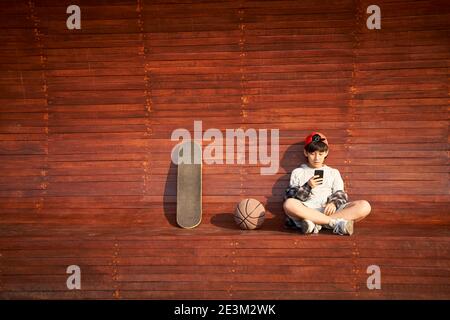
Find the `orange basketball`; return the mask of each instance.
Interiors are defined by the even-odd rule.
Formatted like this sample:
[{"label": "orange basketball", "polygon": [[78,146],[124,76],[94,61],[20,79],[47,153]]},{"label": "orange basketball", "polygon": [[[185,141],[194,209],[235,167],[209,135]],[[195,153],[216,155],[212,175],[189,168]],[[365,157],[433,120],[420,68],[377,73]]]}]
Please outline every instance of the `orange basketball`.
[{"label": "orange basketball", "polygon": [[249,198],[250,199],[245,199],[240,202],[237,206],[235,210],[234,219],[235,221],[241,229],[251,230],[260,228],[260,227],[264,221],[265,217],[265,209],[263,205],[257,200]]}]

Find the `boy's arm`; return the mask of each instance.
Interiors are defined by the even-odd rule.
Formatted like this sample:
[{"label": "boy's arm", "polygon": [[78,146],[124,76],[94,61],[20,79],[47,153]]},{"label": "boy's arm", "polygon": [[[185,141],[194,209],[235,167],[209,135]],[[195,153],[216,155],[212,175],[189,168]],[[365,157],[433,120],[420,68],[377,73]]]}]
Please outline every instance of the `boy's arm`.
[{"label": "boy's arm", "polygon": [[309,185],[307,181],[305,184],[299,187],[294,186],[290,186],[290,187],[286,189],[284,199],[285,200],[289,198],[296,198],[300,200],[301,201],[306,201],[310,197],[312,188]]},{"label": "boy's arm", "polygon": [[291,175],[289,187],[286,189],[284,199],[285,200],[289,198],[295,198],[300,200],[301,201],[305,201],[310,197],[312,188],[311,187],[308,183],[308,181],[302,185],[301,184],[303,175],[301,169],[297,169],[293,171]]},{"label": "boy's arm", "polygon": [[335,192],[327,198],[327,203],[334,203],[337,209],[344,204],[348,202],[348,197],[347,193],[343,190],[338,190]]},{"label": "boy's arm", "polygon": [[327,203],[334,203],[337,209],[344,204],[348,202],[348,196],[346,192],[344,190],[344,183],[340,174],[338,170],[335,170],[335,175],[332,188],[332,193],[327,199]]}]

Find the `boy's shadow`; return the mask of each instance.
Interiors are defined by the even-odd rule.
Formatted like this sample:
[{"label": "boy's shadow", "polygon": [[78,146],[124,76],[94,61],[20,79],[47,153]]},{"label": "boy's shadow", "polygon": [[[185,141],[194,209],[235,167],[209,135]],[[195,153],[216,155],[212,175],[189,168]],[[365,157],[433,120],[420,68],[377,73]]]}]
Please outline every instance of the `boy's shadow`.
[{"label": "boy's shadow", "polygon": [[286,217],[283,209],[283,205],[285,190],[289,185],[291,172],[298,167],[304,162],[303,148],[305,143],[299,142],[289,146],[282,155],[280,159],[280,164],[279,173],[282,173],[274,183],[271,195],[267,198],[266,209],[271,212],[275,217],[265,222],[263,226],[265,230],[267,222],[267,229],[272,230],[291,232],[296,232],[292,230],[284,228],[285,217]]},{"label": "boy's shadow", "polygon": [[[266,211],[271,212],[274,216],[273,218],[265,220],[261,228],[262,230],[279,231],[294,232],[296,231],[284,228],[285,216],[283,208],[283,202],[285,190],[289,185],[290,175],[293,170],[298,167],[304,162],[303,147],[304,146],[303,141],[292,145],[287,148],[280,159],[278,173],[281,174],[274,182],[272,187],[272,191],[265,201],[261,201],[265,207]],[[211,219],[211,223],[219,227],[236,230],[238,228],[233,217],[234,211],[216,214]],[[252,198],[251,192],[245,198]],[[263,179],[267,179],[266,177],[262,177]]]}]

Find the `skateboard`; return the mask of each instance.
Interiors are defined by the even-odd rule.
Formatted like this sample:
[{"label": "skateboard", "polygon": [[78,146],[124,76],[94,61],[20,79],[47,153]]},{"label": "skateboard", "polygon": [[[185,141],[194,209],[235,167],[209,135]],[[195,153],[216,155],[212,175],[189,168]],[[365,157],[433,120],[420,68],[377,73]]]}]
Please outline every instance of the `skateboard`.
[{"label": "skateboard", "polygon": [[178,166],[177,171],[177,209],[176,216],[178,225],[183,228],[194,228],[200,224],[202,217],[202,148],[196,141],[189,141],[180,144],[178,153],[179,157],[177,162]]}]

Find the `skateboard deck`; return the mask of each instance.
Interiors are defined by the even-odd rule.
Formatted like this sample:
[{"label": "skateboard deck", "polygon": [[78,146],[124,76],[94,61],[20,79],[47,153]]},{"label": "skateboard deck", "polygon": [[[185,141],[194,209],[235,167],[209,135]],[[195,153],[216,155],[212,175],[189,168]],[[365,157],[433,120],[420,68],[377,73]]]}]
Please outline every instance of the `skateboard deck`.
[{"label": "skateboard deck", "polygon": [[180,146],[177,173],[177,209],[176,216],[178,225],[183,228],[194,228],[200,224],[202,217],[202,149],[200,145],[193,141],[183,142]]}]

